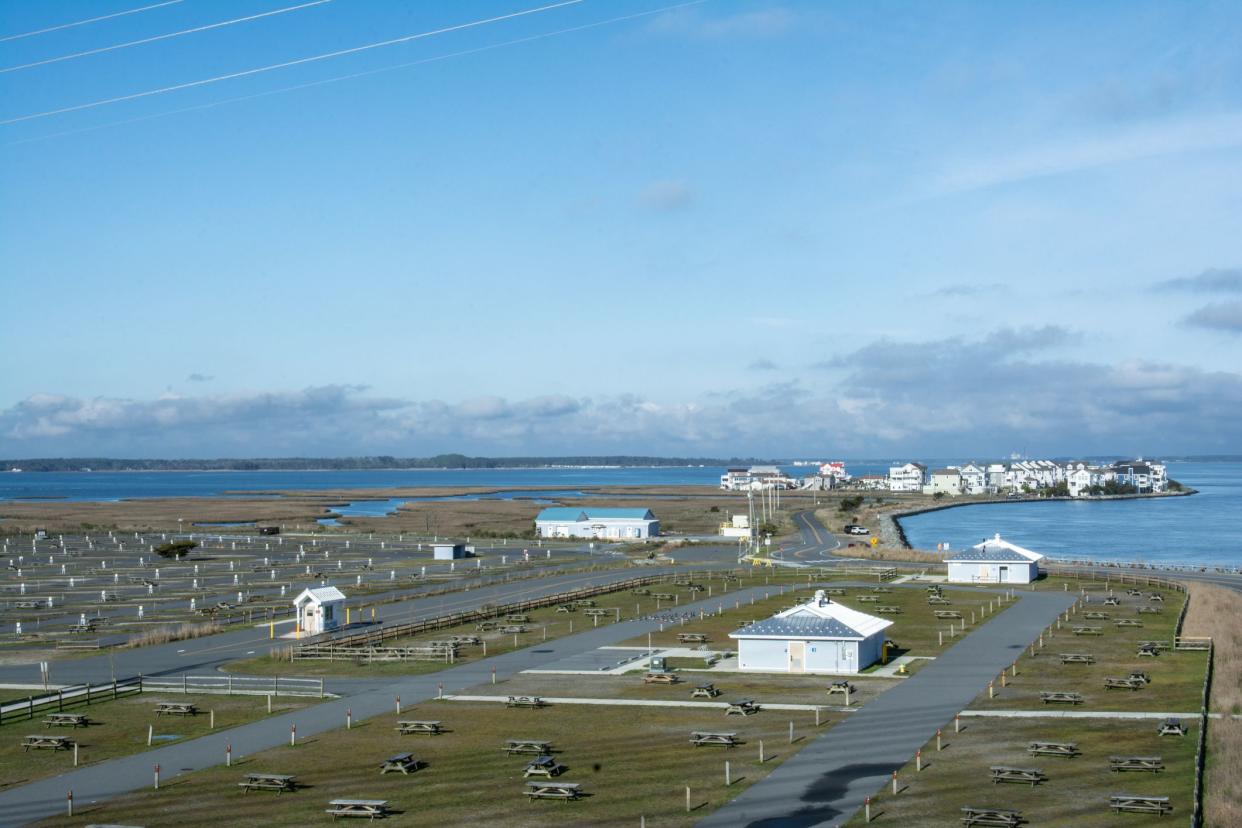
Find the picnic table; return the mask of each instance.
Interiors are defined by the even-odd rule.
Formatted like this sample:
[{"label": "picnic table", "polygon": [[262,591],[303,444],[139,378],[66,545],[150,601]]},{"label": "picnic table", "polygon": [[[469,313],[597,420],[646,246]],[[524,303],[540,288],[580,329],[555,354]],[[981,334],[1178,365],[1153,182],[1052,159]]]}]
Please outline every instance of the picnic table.
[{"label": "picnic table", "polygon": [[1095,658],[1093,654],[1085,653],[1063,653],[1059,655],[1062,664],[1076,663],[1091,664],[1095,663]]},{"label": "picnic table", "polygon": [[1032,787],[1048,779],[1042,770],[1037,768],[1021,768],[1009,766],[992,766],[990,769],[992,781],[995,784],[1002,782],[1014,782],[1029,783]]},{"label": "picnic table", "polygon": [[49,713],[43,721],[44,725],[55,726],[88,727],[89,723],[88,717],[84,714],[72,713]]},{"label": "picnic table", "polygon": [[678,676],[672,673],[666,672],[649,672],[644,675],[643,684],[676,684],[680,680]]},{"label": "picnic table", "polygon": [[950,605],[952,602],[948,599],[938,594],[927,597],[927,603],[930,605]]},{"label": "picnic table", "polygon": [[892,589],[888,587],[882,586],[875,586],[870,588],[870,591],[874,593],[891,593]]},{"label": "picnic table", "polygon": [[651,590],[644,588],[637,588],[631,591],[632,595],[646,596],[651,595]]},{"label": "picnic table", "polygon": [[1115,689],[1126,689],[1134,691],[1144,688],[1146,683],[1140,678],[1129,677],[1125,678],[1105,677],[1103,681],[1106,690]]},{"label": "picnic table", "polygon": [[1162,736],[1171,735],[1185,736],[1187,732],[1187,727],[1179,720],[1171,717],[1164,720],[1158,727],[1158,735]]},{"label": "picnic table", "polygon": [[1119,619],[1114,622],[1116,627],[1143,627],[1144,625],[1142,621],[1137,619]]},{"label": "picnic table", "polygon": [[936,618],[943,619],[960,619],[963,617],[961,612],[956,610],[936,610],[932,612]]},{"label": "picnic table", "polygon": [[1152,593],[1148,595],[1148,600],[1152,602],[1159,602],[1163,603],[1164,599],[1162,594],[1157,592],[1158,593]]},{"label": "picnic table", "polygon": [[510,695],[507,699],[506,706],[515,708],[519,707],[536,708],[541,708],[547,704],[541,697],[537,696],[520,695],[516,696]]},{"label": "picnic table", "polygon": [[677,596],[672,593],[651,593],[651,597],[657,600],[675,600]]},{"label": "picnic table", "polygon": [[593,609],[588,609],[584,610],[584,615],[591,617],[604,617],[611,616],[616,613],[612,610],[598,608]]},{"label": "picnic table", "polygon": [[901,614],[904,610],[899,606],[883,605],[885,606],[876,606],[875,611],[880,614]]},{"label": "picnic table", "polygon": [[564,766],[558,763],[554,757],[548,754],[542,754],[528,762],[524,770],[524,777],[539,776],[550,778],[557,776],[565,770]]},{"label": "picnic table", "polygon": [[505,621],[512,623],[526,623],[530,621],[529,615],[522,613],[513,613],[505,616]]},{"label": "picnic table", "polygon": [[70,750],[75,743],[67,737],[52,735],[27,735],[23,740],[21,744],[25,753],[32,749]]},{"label": "picnic table", "polygon": [[1077,743],[1041,741],[1033,741],[1028,744],[1028,752],[1032,755],[1039,755],[1060,756],[1070,758],[1080,755]]},{"label": "picnic table", "polygon": [[421,765],[420,760],[415,759],[411,753],[401,753],[390,757],[381,763],[381,776],[390,772],[399,772],[407,775],[412,771],[417,771]]},{"label": "picnic table", "polygon": [[476,630],[481,631],[489,631],[494,630],[498,627],[498,623],[494,621],[482,621],[475,625]]},{"label": "picnic table", "polygon": [[399,720],[395,729],[402,735],[420,734],[433,735],[440,735],[443,731],[440,720]]},{"label": "picnic table", "polygon": [[279,793],[296,790],[296,777],[292,775],[279,774],[260,772],[252,772],[245,774],[245,779],[237,784],[243,788],[243,793],[247,793],[251,790],[273,790]]},{"label": "picnic table", "polygon": [[583,608],[596,607],[596,601],[589,599],[576,599],[573,603],[576,607]]},{"label": "picnic table", "polygon": [[555,611],[558,613],[572,613],[576,611],[575,607],[569,604],[563,604],[557,606]]},{"label": "picnic table", "polygon": [[702,746],[722,746],[729,748],[736,746],[740,743],[735,732],[693,731],[690,735],[690,741],[695,747]]},{"label": "picnic table", "polygon": [[857,595],[857,600],[861,602],[876,603],[879,601],[879,596],[873,595]]},{"label": "picnic table", "polygon": [[1108,606],[1119,606],[1121,602],[1119,598],[1115,596],[1109,596],[1103,601],[1103,605]]},{"label": "picnic table", "polygon": [[825,690],[830,695],[836,693],[844,694],[848,697],[850,693],[854,692],[856,688],[850,684],[848,680],[833,681]]},{"label": "picnic table", "polygon": [[1160,649],[1158,645],[1150,642],[1145,642],[1138,645],[1136,651],[1136,655],[1140,657],[1158,657],[1160,653]]},{"label": "picnic table", "polygon": [[198,710],[195,704],[182,702],[161,702],[156,704],[155,711],[156,715],[173,715],[192,716],[197,715]]},{"label": "picnic table", "polygon": [[1040,700],[1045,704],[1054,703],[1067,703],[1076,705],[1083,703],[1084,699],[1080,693],[1074,692],[1048,691],[1040,691]]},{"label": "picnic table", "polygon": [[1102,635],[1103,631],[1101,627],[1093,626],[1076,626],[1072,628],[1073,635]]},{"label": "picnic table", "polygon": [[527,739],[507,739],[505,750],[507,754],[531,754],[542,755],[551,753],[551,743],[545,740]]},{"label": "picnic table", "polygon": [[329,807],[325,812],[331,814],[334,820],[338,817],[365,817],[372,820],[385,817],[388,812],[388,801],[381,800],[334,799],[329,802]]},{"label": "picnic table", "polygon": [[481,644],[481,640],[478,636],[472,635],[454,635],[448,639],[450,643],[458,645],[472,645],[476,646]]},{"label": "picnic table", "polygon": [[75,623],[68,628],[71,633],[89,633],[95,631],[95,624],[92,620],[85,623]]},{"label": "picnic table", "polygon": [[1105,620],[1111,618],[1110,613],[1101,611],[1088,611],[1083,613],[1083,618],[1090,620]]},{"label": "picnic table", "polygon": [[1123,811],[1141,813],[1150,813],[1160,815],[1171,813],[1173,809],[1168,796],[1155,796],[1128,794],[1115,794],[1110,796],[1110,806],[1113,811],[1119,812]]},{"label": "picnic table", "polygon": [[499,627],[498,631],[502,633],[512,634],[527,633],[527,627],[522,624],[507,624]]},{"label": "picnic table", "polygon": [[1136,611],[1140,614],[1162,614],[1162,607],[1156,606],[1139,606]]},{"label": "picnic table", "polygon": [[703,683],[697,685],[692,692],[692,698],[700,697],[713,698],[722,692],[715,687],[713,683]]},{"label": "picnic table", "polygon": [[578,799],[581,795],[580,785],[576,783],[563,782],[552,780],[526,783],[525,795],[532,800],[540,798],[553,799],[558,799],[566,801]]},{"label": "picnic table", "polygon": [[746,716],[759,712],[759,706],[751,699],[742,699],[728,702],[725,712],[726,716],[735,714]]},{"label": "picnic table", "polygon": [[1141,597],[1143,593],[1142,594],[1142,590],[1135,588],[1129,588],[1125,591],[1127,595],[1135,597]]},{"label": "picnic table", "polygon": [[708,640],[708,635],[701,633],[678,633],[677,638],[680,643],[706,643]]},{"label": "picnic table", "polygon": [[972,807],[968,806],[960,808],[963,813],[961,820],[966,827],[977,825],[992,826],[1019,826],[1023,821],[1020,811],[987,807]]},{"label": "picnic table", "polygon": [[826,595],[836,595],[838,596],[847,594],[847,590],[843,588],[826,588],[823,590]]},{"label": "picnic table", "polygon": [[1118,772],[1125,771],[1143,771],[1158,773],[1164,769],[1163,761],[1161,756],[1109,756],[1110,770]]},{"label": "picnic table", "polygon": [[15,608],[32,609],[41,609],[43,606],[43,602],[36,600],[19,600],[14,603]]}]

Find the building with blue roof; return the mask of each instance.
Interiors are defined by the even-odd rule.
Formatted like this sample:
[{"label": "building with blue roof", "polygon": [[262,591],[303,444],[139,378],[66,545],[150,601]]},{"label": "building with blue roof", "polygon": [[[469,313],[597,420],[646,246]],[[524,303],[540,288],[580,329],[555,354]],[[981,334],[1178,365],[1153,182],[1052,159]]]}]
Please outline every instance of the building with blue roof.
[{"label": "building with blue roof", "polygon": [[535,519],[536,535],[545,538],[566,538],[573,537],[624,540],[643,539],[659,536],[659,521],[648,508],[550,507],[542,510]]},{"label": "building with blue roof", "polygon": [[729,634],[738,644],[738,670],[746,672],[840,674],[858,673],[883,657],[886,629],[893,623],[828,600],[823,590],[817,590],[812,600],[746,626]]},{"label": "building with blue roof", "polygon": [[1006,583],[1029,584],[1040,576],[1039,562],[1046,556],[1005,541],[997,534],[992,538],[988,539],[963,552],[954,554],[944,560],[947,566],[947,581],[955,583]]}]

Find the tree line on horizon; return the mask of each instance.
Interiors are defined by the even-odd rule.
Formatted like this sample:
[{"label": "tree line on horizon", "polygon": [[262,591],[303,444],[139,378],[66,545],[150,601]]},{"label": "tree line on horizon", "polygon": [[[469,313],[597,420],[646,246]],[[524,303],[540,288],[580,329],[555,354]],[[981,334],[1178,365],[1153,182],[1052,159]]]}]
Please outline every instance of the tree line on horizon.
[{"label": "tree line on horizon", "polygon": [[182,459],[58,458],[38,458],[0,461],[1,468],[19,468],[25,471],[153,471],[370,470],[444,469],[537,468],[564,466],[716,466],[769,463],[774,461],[751,458],[728,458],[662,457],[623,455],[595,455],[548,457],[473,457],[461,454],[443,454],[424,458],[402,458],[386,456]]}]

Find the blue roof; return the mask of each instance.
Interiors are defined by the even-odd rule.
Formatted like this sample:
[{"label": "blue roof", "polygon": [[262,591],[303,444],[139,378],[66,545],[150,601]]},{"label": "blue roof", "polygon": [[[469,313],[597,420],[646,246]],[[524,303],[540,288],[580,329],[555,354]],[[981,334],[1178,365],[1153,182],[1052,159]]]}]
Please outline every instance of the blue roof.
[{"label": "blue roof", "polygon": [[654,520],[654,516],[648,508],[589,508],[567,507],[550,507],[542,510],[535,519],[539,521],[559,521],[576,522],[588,520],[608,519]]},{"label": "blue roof", "polygon": [[783,617],[773,617],[756,622],[729,634],[731,638],[742,638],[772,636],[783,637],[860,639],[865,638],[861,633],[836,619],[816,617],[808,614],[800,614]]}]

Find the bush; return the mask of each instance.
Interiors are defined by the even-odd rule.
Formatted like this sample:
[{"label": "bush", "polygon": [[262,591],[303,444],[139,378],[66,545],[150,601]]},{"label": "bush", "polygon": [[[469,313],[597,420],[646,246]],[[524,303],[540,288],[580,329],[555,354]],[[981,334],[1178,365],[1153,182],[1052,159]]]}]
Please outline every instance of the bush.
[{"label": "bush", "polygon": [[176,560],[187,554],[198,545],[196,541],[185,539],[168,542],[154,547],[154,552],[162,557],[169,558]]}]

